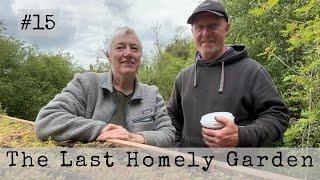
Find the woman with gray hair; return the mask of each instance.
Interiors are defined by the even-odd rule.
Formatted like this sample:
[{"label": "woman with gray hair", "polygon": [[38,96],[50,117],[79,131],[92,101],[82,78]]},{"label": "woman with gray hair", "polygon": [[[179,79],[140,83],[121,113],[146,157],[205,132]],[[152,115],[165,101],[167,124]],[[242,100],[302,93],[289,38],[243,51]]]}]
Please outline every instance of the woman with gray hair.
[{"label": "woman with gray hair", "polygon": [[66,88],[45,106],[40,111],[36,119],[35,128],[36,135],[40,139],[45,140],[50,137],[54,140],[59,141],[73,140],[71,141],[105,141],[109,139],[118,139],[141,143],[158,146],[170,146],[174,141],[174,134],[175,130],[167,113],[164,101],[156,86],[149,86],[140,82],[136,77],[140,64],[142,53],[141,43],[133,29],[128,27],[124,27],[118,29],[110,39],[106,54],[108,60],[111,65],[111,71],[104,73],[95,73],[91,72],[75,75],[74,79],[68,84]]}]

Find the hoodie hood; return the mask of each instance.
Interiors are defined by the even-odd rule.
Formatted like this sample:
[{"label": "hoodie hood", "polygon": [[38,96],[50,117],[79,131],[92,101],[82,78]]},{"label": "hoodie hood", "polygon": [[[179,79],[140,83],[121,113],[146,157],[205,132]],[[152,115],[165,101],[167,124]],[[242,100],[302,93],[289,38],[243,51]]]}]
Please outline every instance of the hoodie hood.
[{"label": "hoodie hood", "polygon": [[227,49],[225,53],[221,56],[215,60],[207,61],[203,60],[199,52],[200,51],[196,51],[195,58],[195,64],[194,69],[195,67],[194,76],[194,87],[198,86],[197,85],[197,70],[198,66],[210,66],[221,65],[221,72],[219,89],[219,93],[223,93],[224,83],[224,66],[248,57],[248,55],[246,47],[243,45],[233,45],[231,46],[227,46]]}]

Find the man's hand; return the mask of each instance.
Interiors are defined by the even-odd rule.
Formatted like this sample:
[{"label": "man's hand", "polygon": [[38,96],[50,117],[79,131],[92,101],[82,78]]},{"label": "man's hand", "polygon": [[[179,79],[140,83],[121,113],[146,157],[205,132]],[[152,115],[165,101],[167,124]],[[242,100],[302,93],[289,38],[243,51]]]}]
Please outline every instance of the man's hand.
[{"label": "man's hand", "polygon": [[103,128],[100,135],[98,136],[96,140],[99,141],[105,141],[109,139],[118,139],[123,140],[140,143],[145,143],[144,138],[142,135],[136,134],[131,133],[121,126],[113,124],[109,124]]},{"label": "man's hand", "polygon": [[222,116],[218,116],[217,115],[216,120],[224,124],[224,126],[222,129],[216,130],[205,128],[203,126],[202,130],[202,134],[204,142],[210,147],[233,147],[237,146],[238,142],[238,126],[234,123]]}]

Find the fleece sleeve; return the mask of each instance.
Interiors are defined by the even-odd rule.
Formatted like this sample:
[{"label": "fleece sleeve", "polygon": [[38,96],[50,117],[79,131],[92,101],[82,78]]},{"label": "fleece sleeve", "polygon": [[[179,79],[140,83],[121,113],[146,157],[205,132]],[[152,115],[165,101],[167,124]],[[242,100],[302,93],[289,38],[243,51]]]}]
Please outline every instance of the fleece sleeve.
[{"label": "fleece sleeve", "polygon": [[255,119],[253,123],[249,125],[239,127],[239,139],[238,146],[243,147],[253,147],[262,146],[275,141],[282,138],[283,134],[288,127],[289,119],[289,112],[287,107],[273,84],[271,79],[267,72],[262,68],[257,71],[255,79],[252,85],[252,90],[251,95],[253,99],[254,107],[254,113],[257,114],[257,119]]},{"label": "fleece sleeve", "polygon": [[158,88],[156,88],[156,101],[155,114],[154,131],[144,131],[137,133],[143,135],[145,140],[145,144],[164,147],[169,147],[173,145],[175,137],[175,129],[173,126],[169,116],[168,116],[166,107],[163,98],[159,93]]},{"label": "fleece sleeve", "polygon": [[96,139],[102,129],[105,125],[104,122],[85,118],[85,111],[87,104],[87,89],[89,81],[84,75],[76,75],[72,81],[68,83],[67,87],[59,94],[45,106],[39,112],[35,122],[35,132],[37,137],[42,140],[46,140],[51,137],[51,139],[59,142],[68,140],[81,141],[92,141]]}]

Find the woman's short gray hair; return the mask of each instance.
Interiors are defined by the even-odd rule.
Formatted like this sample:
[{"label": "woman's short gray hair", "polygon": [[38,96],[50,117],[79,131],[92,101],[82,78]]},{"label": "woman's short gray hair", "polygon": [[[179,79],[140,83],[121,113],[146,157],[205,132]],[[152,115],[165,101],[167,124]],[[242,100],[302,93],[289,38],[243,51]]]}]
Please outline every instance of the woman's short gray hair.
[{"label": "woman's short gray hair", "polygon": [[120,37],[122,37],[128,34],[131,34],[136,36],[137,37],[141,53],[142,51],[142,46],[141,42],[139,38],[135,32],[131,27],[125,26],[126,27],[121,27],[117,29],[116,30],[111,36],[108,42],[106,49],[106,53],[110,52],[112,47],[117,39]]}]

